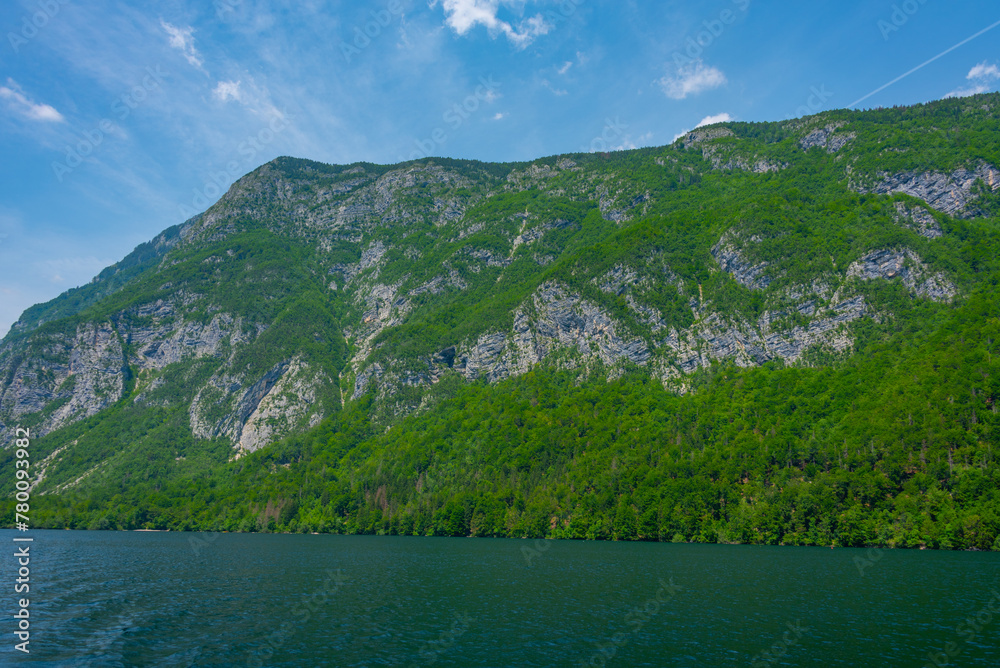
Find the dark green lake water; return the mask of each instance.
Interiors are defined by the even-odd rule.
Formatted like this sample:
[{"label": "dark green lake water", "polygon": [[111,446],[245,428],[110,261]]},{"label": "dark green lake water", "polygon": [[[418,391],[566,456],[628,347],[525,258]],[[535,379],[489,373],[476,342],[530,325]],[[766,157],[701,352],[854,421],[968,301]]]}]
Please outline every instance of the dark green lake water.
[{"label": "dark green lake water", "polygon": [[32,531],[31,551],[30,656],[14,651],[14,532],[4,531],[5,625],[0,661],[45,666],[732,666],[1000,666],[1000,614],[989,613],[989,605],[1000,611],[1000,554],[737,546],[381,537]]}]

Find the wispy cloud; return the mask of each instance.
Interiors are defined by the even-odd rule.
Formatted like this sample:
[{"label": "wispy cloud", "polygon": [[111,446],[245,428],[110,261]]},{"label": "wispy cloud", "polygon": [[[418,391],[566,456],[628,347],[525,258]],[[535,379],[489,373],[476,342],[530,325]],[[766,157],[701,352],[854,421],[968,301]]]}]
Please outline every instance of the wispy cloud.
[{"label": "wispy cloud", "polygon": [[557,69],[558,74],[564,75],[570,70],[573,65],[573,61],[566,61],[561,67]]},{"label": "wispy cloud", "polygon": [[6,100],[9,107],[13,112],[29,120],[42,122],[61,123],[65,121],[63,115],[53,107],[47,104],[34,102],[25,94],[20,86],[13,79],[8,78],[5,86],[0,86],[0,98]]},{"label": "wispy cloud", "polygon": [[964,97],[993,91],[997,86],[1000,81],[1000,68],[995,64],[989,64],[985,62],[976,65],[969,72],[966,79],[971,84],[966,87],[954,90],[945,96],[949,98],[958,97]]},{"label": "wispy cloud", "polygon": [[499,121],[505,119],[508,115],[507,113],[503,112],[499,112],[494,115],[493,120],[495,121]]},{"label": "wispy cloud", "polygon": [[542,85],[553,93],[557,96],[564,96],[568,94],[568,90],[558,88],[554,86],[551,82],[546,79],[541,81]]},{"label": "wispy cloud", "polygon": [[213,98],[222,103],[233,101],[239,103],[256,116],[264,119],[279,118],[284,118],[285,114],[273,104],[271,94],[267,87],[259,85],[252,77],[248,77],[245,85],[243,79],[232,81],[219,81],[212,92]]},{"label": "wispy cloud", "polygon": [[681,100],[691,95],[696,95],[705,91],[717,88],[726,84],[727,80],[722,71],[714,67],[706,65],[700,59],[683,65],[677,66],[675,74],[663,77],[658,82],[666,95],[672,99]]},{"label": "wispy cloud", "polygon": [[433,0],[431,7],[436,7],[440,2],[445,12],[447,25],[460,35],[464,35],[478,25],[484,25],[492,36],[503,33],[517,48],[525,48],[535,39],[550,32],[552,26],[546,22],[540,13],[521,22],[516,28],[510,23],[499,18],[498,13],[500,4],[519,6],[523,5],[523,0]]},{"label": "wispy cloud", "polygon": [[194,44],[193,27],[177,27],[165,21],[161,20],[161,27],[165,30],[169,37],[169,43],[171,47],[181,51],[188,62],[194,67],[203,71],[203,59]]},{"label": "wispy cloud", "polygon": [[219,81],[213,92],[213,97],[223,103],[230,100],[243,101],[243,93],[241,90],[241,81]]},{"label": "wispy cloud", "polygon": [[[728,113],[723,112],[719,114],[706,116],[702,120],[698,122],[694,129],[709,125],[734,121],[734,117]],[[674,136],[674,141],[687,134],[693,130],[688,129],[679,133]]]}]

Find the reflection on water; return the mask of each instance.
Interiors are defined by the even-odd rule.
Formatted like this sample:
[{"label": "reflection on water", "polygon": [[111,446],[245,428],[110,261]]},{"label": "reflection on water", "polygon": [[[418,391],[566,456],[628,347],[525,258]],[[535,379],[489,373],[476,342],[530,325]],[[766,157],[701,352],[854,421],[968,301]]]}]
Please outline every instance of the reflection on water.
[{"label": "reflection on water", "polygon": [[[31,663],[44,666],[735,666],[1000,665],[1000,613],[1000,561],[1000,554],[705,545],[383,537],[35,531],[32,550]],[[11,583],[17,570],[9,549],[4,568]],[[11,619],[17,602],[10,592],[3,602]],[[14,532],[3,531],[0,538],[11,545]]]}]

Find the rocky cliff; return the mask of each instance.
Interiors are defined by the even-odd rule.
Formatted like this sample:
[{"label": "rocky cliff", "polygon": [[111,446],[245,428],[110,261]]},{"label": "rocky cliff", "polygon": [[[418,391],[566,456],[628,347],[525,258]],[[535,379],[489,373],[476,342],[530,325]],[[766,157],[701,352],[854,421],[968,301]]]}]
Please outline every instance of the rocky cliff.
[{"label": "rocky cliff", "polygon": [[[907,170],[882,157],[895,130],[872,113],[837,112],[778,124],[728,124],[697,129],[667,147],[603,155],[573,155],[507,165],[432,159],[393,166],[333,166],[282,157],[244,177],[210,210],[161,235],[100,276],[88,291],[29,310],[0,346],[0,443],[9,444],[15,426],[28,425],[50,445],[49,481],[64,484],[59,463],[81,447],[67,429],[85,419],[182,425],[187,439],[225,443],[235,458],[312,427],[350,403],[371,396],[386,421],[420,408],[444,377],[491,384],[549,365],[614,375],[635,368],[680,393],[691,390],[691,376],[714,365],[817,364],[851,355],[861,339],[908,317],[909,309],[946,308],[976,286],[975,258],[955,229],[989,217],[1000,181],[995,158],[971,157],[959,168],[954,159]],[[997,126],[993,105],[970,111],[978,123]],[[927,124],[898,155],[914,151]]]}]

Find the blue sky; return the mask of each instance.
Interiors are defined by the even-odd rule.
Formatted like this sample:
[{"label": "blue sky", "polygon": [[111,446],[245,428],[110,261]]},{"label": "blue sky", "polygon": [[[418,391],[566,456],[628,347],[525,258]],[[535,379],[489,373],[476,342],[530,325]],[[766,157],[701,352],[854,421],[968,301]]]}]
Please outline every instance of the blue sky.
[{"label": "blue sky", "polygon": [[946,2],[942,0],[851,0],[800,2],[754,0],[637,1],[621,0],[377,0],[370,2],[306,0],[169,0],[153,2],[96,0],[6,0],[0,12],[0,336],[25,308],[83,283],[162,230],[209,206],[237,177],[278,156],[289,155],[333,163],[364,161],[390,163],[430,155],[497,161],[525,160],[561,153],[663,145],[699,123],[716,120],[778,120],[832,108],[907,104],[1000,88],[1000,8],[993,2]]}]

